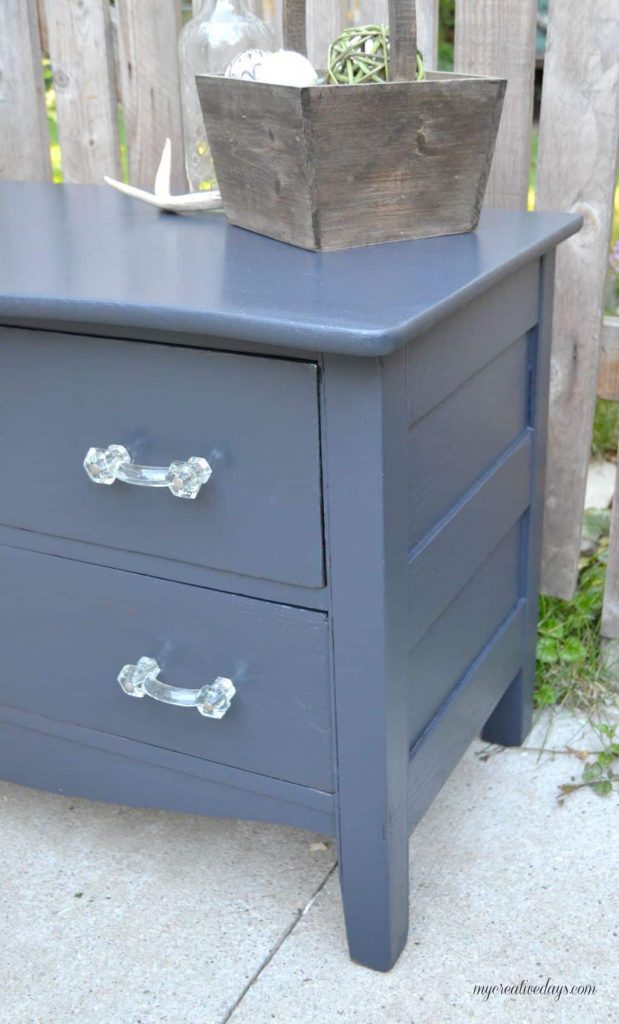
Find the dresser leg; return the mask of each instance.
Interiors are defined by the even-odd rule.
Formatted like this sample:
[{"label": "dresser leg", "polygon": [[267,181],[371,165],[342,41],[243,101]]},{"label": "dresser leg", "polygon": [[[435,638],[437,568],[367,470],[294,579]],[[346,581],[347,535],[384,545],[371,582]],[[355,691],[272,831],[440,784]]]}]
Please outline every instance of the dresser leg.
[{"label": "dresser leg", "polygon": [[533,692],[533,673],[522,669],[512,683],[487,721],[482,731],[482,739],[488,742],[508,747],[514,747],[522,745],[532,726]]},{"label": "dresser leg", "polygon": [[358,964],[384,973],[392,968],[407,943],[409,918],[409,887],[408,836],[396,844],[387,841],[380,826],[377,830],[366,828],[364,838],[356,827],[353,836],[339,836],[339,872],[350,956]]}]

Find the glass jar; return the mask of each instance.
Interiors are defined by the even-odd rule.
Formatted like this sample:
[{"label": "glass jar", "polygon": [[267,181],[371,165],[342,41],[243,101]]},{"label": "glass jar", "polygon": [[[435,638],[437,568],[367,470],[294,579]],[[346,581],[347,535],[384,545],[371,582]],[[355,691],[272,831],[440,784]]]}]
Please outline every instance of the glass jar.
[{"label": "glass jar", "polygon": [[232,59],[239,54],[254,48],[272,50],[274,43],[272,33],[265,23],[250,11],[247,0],[203,0],[202,8],[182,29],[179,39],[181,86],[186,173],[191,191],[208,190],[216,187],[215,171],[209,149],[195,78],[197,74],[222,74]]}]

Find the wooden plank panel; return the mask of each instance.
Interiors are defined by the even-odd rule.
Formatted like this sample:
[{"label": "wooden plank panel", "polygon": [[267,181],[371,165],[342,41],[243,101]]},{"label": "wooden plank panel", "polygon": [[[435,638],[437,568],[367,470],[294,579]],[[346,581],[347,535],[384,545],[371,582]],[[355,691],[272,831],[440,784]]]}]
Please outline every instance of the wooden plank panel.
[{"label": "wooden plank panel", "polygon": [[428,538],[411,553],[409,561],[410,624],[408,636],[411,644],[416,643],[439,615],[443,612],[496,546],[526,510],[530,501],[532,431],[527,431],[525,436],[450,514]]},{"label": "wooden plank panel", "polygon": [[598,384],[598,397],[614,401],[619,401],[619,317],[606,317],[603,323]]},{"label": "wooden plank panel", "polygon": [[124,107],[130,182],[140,187],[152,188],[166,136],[172,140],[172,190],[183,191],[186,187],[184,164],[177,40],[181,24],[180,5],[174,0],[118,0],[119,49],[121,72],[121,94]]},{"label": "wooden plank panel", "polygon": [[540,132],[537,204],[540,210],[568,209],[583,214],[585,223],[581,233],[559,248],[552,358],[549,455],[546,497],[542,586],[547,592],[563,598],[571,598],[576,584],[588,460],[597,384],[602,311],[616,175],[619,122],[619,22],[615,0],[561,0],[551,5]]},{"label": "wooden plank panel", "polygon": [[118,178],[121,172],[113,65],[109,0],[85,0],[77,5],[70,0],[45,0],[50,54],[52,63],[56,96],[59,137],[62,154],[63,179],[68,182],[101,183],[104,173]]},{"label": "wooden plank panel", "polygon": [[526,335],[471,378],[413,427],[408,436],[409,512],[409,548],[420,542],[429,531],[522,434],[527,424],[528,413],[529,345]]},{"label": "wooden plank panel", "polygon": [[488,641],[513,609],[521,596],[521,549],[523,536],[522,523],[517,523],[458,595],[456,599],[435,622],[409,656],[409,746],[416,741]]},{"label": "wooden plank panel", "polygon": [[409,829],[412,831],[430,805],[480,729],[487,715],[488,707],[497,702],[516,674],[520,665],[525,618],[523,602],[501,628],[412,749],[409,772]]},{"label": "wooden plank panel", "polygon": [[445,319],[419,337],[407,349],[407,395],[409,424],[415,423],[488,363],[535,326],[539,313],[539,263],[536,259],[487,291],[479,298]]},{"label": "wooden plank panel", "polygon": [[531,135],[532,129],[535,52],[536,10],[535,0],[492,0],[482,3],[477,0],[458,0],[456,7],[456,21],[455,70],[466,73],[508,78],[508,85],[495,154],[486,195],[486,204],[493,207],[526,208],[528,197]]},{"label": "wooden plank panel", "polygon": [[[617,469],[609,545],[609,550],[601,632],[603,636],[611,640],[619,641],[619,469]],[[616,674],[617,668],[616,659],[613,666]]]},{"label": "wooden plank panel", "polygon": [[36,0],[4,0],[0,5],[0,139],[5,140],[0,147],[0,179],[25,180],[49,179],[51,175],[48,128],[45,104]]}]

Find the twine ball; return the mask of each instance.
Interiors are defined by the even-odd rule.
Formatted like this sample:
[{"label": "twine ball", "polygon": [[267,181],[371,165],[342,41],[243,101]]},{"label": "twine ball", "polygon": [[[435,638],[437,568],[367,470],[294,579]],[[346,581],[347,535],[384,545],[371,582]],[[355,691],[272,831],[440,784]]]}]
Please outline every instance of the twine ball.
[{"label": "twine ball", "polygon": [[[368,25],[363,27],[347,29],[330,45],[328,57],[328,81],[333,84],[358,84],[390,81],[390,69],[389,29],[382,25]],[[417,80],[424,80],[425,74],[422,57],[418,50],[417,63]]]}]

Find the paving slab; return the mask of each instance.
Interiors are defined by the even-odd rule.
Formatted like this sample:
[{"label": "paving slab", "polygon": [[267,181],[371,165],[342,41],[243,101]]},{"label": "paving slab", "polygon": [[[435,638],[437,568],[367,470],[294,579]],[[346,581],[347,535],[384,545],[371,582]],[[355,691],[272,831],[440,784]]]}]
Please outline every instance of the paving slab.
[{"label": "paving slab", "polygon": [[540,751],[544,757],[550,757],[555,752],[563,752],[566,748],[579,750],[592,751],[601,749],[600,737],[594,726],[595,720],[619,724],[619,707],[610,707],[604,710],[603,719],[590,717],[584,714],[578,714],[566,709],[546,709],[536,713],[533,727],[526,741],[525,748]]},{"label": "paving slab", "polygon": [[327,876],[334,863],[333,848],[320,843],[322,837],[283,827],[130,809],[52,795],[9,784],[0,784],[0,1023],[11,1024],[219,1024]]},{"label": "paving slab", "polygon": [[[3,883],[0,889],[0,1024],[68,1024],[73,1021],[115,1024],[462,1024],[619,1023],[619,845],[616,841],[619,799],[579,791],[558,805],[558,786],[580,775],[582,763],[561,748],[587,743],[586,723],[562,712],[552,724],[555,739],[539,753],[550,715],[541,715],[525,751],[503,751],[476,741],[411,839],[411,938],[395,971],[383,976],[354,965],[348,960],[332,841],[304,832],[278,827],[129,809],[54,796],[7,784],[0,785],[0,853]],[[475,994],[474,986],[543,985],[550,978],[550,985],[596,985],[595,995]]]},{"label": "paving slab", "polygon": [[[619,846],[617,839],[619,799],[580,791],[558,805],[558,787],[581,769],[577,760],[564,755],[541,761],[534,751],[493,752],[487,761],[485,744],[476,742],[449,781],[411,840],[411,937],[401,960],[389,975],[377,975],[347,961],[339,891],[333,876],[314,904],[246,994],[230,1020],[230,1024],[420,1024],[461,1024],[470,1020],[486,1024],[617,1023],[619,1019]],[[492,994],[489,998],[475,994],[474,986],[544,985],[549,978],[551,985],[596,985],[595,995]]]}]

